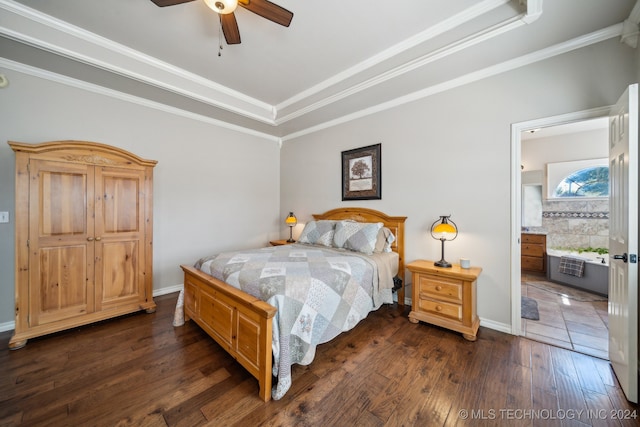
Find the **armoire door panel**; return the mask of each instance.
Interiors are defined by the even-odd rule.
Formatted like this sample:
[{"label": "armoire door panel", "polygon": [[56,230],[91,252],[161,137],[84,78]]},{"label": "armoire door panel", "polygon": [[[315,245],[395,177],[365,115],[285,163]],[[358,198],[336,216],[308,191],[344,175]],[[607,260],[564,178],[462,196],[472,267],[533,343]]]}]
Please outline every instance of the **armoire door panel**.
[{"label": "armoire door panel", "polygon": [[100,268],[96,269],[97,279],[102,283],[102,287],[98,289],[99,294],[97,297],[100,308],[103,309],[110,304],[119,304],[123,300],[138,299],[140,292],[140,277],[138,276],[140,259],[140,245],[138,241],[119,241],[117,242],[110,242],[101,244],[97,251],[101,252],[100,258],[101,258]]},{"label": "armoire door panel", "polygon": [[144,171],[128,170],[102,167],[96,171],[97,194],[102,196],[99,213],[101,217],[99,223],[103,227],[99,234],[139,233],[143,227],[144,207],[142,198],[144,183]]},{"label": "armoire door panel", "polygon": [[94,305],[93,282],[88,271],[91,265],[87,261],[87,245],[74,246],[39,248],[37,266],[32,272],[32,282],[39,284],[31,288],[31,326],[40,325],[93,311]]},{"label": "armoire door panel", "polygon": [[34,160],[32,164],[32,174],[31,205],[39,208],[38,225],[38,237],[43,238],[54,236],[57,240],[62,236],[71,236],[86,235],[92,226],[89,222],[90,218],[87,212],[87,195],[92,194],[93,176],[90,168],[85,165],[80,165]]},{"label": "armoire door panel", "polygon": [[41,199],[43,215],[41,219],[41,235],[56,235],[81,234],[86,232],[86,220],[85,201],[87,184],[85,174],[78,174],[51,172],[42,172],[40,176],[41,184]]},{"label": "armoire door panel", "polygon": [[64,248],[45,248],[40,250],[40,271],[41,293],[40,297],[42,311],[55,310],[80,305],[86,305],[86,251],[84,247],[68,247]]}]

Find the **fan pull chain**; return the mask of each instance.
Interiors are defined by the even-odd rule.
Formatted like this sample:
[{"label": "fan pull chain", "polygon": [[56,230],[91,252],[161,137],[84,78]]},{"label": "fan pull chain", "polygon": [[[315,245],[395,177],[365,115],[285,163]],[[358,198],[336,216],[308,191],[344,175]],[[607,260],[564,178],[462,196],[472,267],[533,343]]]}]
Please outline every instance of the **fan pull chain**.
[{"label": "fan pull chain", "polygon": [[219,26],[218,43],[219,44],[218,57],[221,57],[222,55],[222,50],[223,48],[221,40],[222,40],[222,26],[220,22]]}]

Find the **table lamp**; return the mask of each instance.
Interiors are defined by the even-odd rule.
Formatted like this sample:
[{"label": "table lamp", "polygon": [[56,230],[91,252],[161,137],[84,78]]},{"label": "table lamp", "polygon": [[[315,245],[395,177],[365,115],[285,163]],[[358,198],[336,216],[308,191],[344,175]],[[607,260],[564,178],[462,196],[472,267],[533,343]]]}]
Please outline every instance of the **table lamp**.
[{"label": "table lamp", "polygon": [[287,216],[285,220],[285,224],[290,227],[290,238],[286,241],[289,243],[294,243],[295,241],[292,237],[292,230],[297,224],[297,219],[293,212],[290,212],[288,216]]},{"label": "table lamp", "polygon": [[441,241],[441,260],[434,263],[435,266],[447,268],[452,267],[452,264],[448,262],[444,259],[444,242],[448,240],[451,241],[457,237],[458,233],[456,224],[450,220],[450,215],[448,216],[440,216],[440,219],[434,222],[431,227],[431,236],[435,239]]}]

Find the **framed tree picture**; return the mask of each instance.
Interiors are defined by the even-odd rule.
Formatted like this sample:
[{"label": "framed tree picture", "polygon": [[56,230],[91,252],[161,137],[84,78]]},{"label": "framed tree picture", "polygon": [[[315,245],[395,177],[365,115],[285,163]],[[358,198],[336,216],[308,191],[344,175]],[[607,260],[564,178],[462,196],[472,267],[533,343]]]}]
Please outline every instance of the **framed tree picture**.
[{"label": "framed tree picture", "polygon": [[371,145],[372,146],[363,147],[342,152],[342,200],[366,200],[381,199],[381,144]]}]

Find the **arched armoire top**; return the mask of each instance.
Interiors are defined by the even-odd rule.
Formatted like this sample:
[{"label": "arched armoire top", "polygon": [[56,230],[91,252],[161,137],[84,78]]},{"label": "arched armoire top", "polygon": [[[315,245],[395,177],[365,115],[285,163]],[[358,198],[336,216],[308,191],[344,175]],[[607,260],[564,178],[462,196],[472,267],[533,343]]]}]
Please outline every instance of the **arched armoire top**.
[{"label": "arched armoire top", "polygon": [[144,159],[130,152],[123,149],[105,144],[87,141],[63,140],[33,144],[10,141],[8,143],[15,152],[23,152],[36,155],[42,155],[55,158],[62,161],[88,163],[99,165],[137,165],[147,167],[154,167],[158,161]]}]

